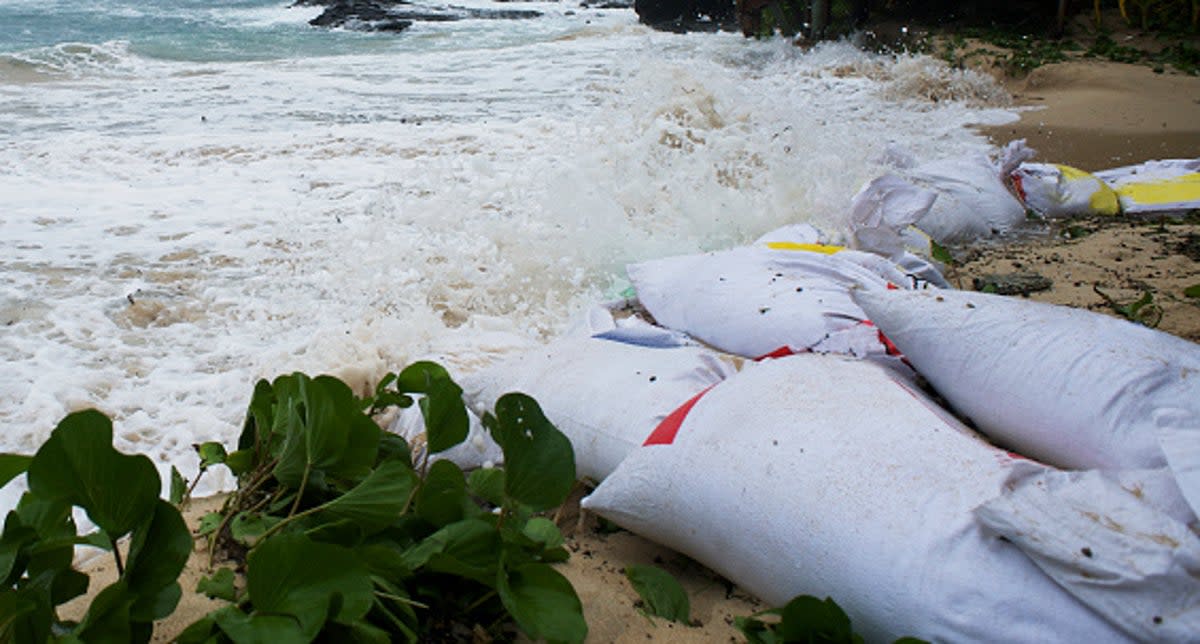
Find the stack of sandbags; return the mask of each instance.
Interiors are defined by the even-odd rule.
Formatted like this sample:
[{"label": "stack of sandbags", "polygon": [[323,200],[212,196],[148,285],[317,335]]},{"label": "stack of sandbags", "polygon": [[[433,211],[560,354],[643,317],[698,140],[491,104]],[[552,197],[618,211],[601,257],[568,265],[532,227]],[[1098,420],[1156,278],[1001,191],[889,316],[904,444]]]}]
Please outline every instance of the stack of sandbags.
[{"label": "stack of sandbags", "polygon": [[1010,174],[1019,198],[1030,210],[1046,218],[1056,218],[1077,216],[1170,211],[1200,208],[1200,159],[1172,159],[1153,161],[1101,171],[1093,174],[1061,164],[1023,163]]},{"label": "stack of sandbags", "polygon": [[[799,593],[834,597],[869,641],[884,641],[908,634],[934,641],[1094,641],[1185,637],[1196,632],[1196,601],[1172,595],[1196,570],[1165,567],[1162,562],[1192,561],[1200,548],[1197,538],[1168,513],[1128,492],[1118,498],[1101,484],[1088,488],[1100,495],[1051,499],[1042,505],[1063,509],[1062,529],[1010,511],[999,500],[1024,490],[1026,482],[1054,471],[990,446],[924,396],[873,363],[838,356],[806,354],[765,362],[722,382],[681,408],[584,501],[584,507],[703,562],[769,603],[780,605]],[[1032,525],[1121,571],[1121,579],[1105,578],[1117,589],[1107,594],[1081,583],[1079,592],[1046,573],[1016,542]],[[1131,503],[1152,524],[1178,543],[1113,528],[1107,518],[1128,518]],[[1139,490],[1162,485],[1156,472],[1128,476],[1123,483]],[[1126,605],[1118,616],[1104,613],[1114,592]],[[989,523],[976,518],[980,507],[990,508]],[[1062,562],[1047,554],[1045,568]],[[1168,579],[1160,593],[1147,588]]]}]

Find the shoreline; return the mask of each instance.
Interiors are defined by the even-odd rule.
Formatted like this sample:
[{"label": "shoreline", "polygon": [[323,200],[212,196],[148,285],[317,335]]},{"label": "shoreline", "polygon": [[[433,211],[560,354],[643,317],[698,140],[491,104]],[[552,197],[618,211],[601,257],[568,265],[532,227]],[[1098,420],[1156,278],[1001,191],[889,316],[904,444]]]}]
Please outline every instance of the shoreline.
[{"label": "shoreline", "polygon": [[[1018,123],[980,128],[998,146],[1022,137],[1038,152],[1037,161],[1068,164],[1091,171],[1159,158],[1200,156],[1200,78],[1155,73],[1147,67],[1095,61],[1073,61],[1040,68],[1024,79],[1004,81],[1019,105],[1045,108],[1023,112]],[[589,642],[701,642],[741,640],[731,620],[769,608],[690,559],[628,532],[604,532],[594,518],[578,510],[578,494],[563,508],[561,524],[573,557],[559,568],[574,586],[582,602],[589,626]],[[1200,281],[1200,219],[1168,224],[1146,219],[1117,217],[1074,222],[1088,234],[1069,238],[1059,235],[968,248],[950,278],[969,290],[972,278],[991,273],[1035,271],[1053,280],[1053,288],[1030,296],[1034,299],[1114,313],[1094,290],[1097,286],[1117,301],[1130,302],[1149,289],[1165,309],[1160,329],[1200,342],[1200,301],[1183,297],[1182,289]],[[630,564],[654,564],[665,568],[681,580],[692,602],[692,616],[701,626],[689,627],[641,615],[637,596],[622,572]],[[207,574],[207,551],[197,546],[180,580],[185,594],[173,616],[157,624],[152,642],[169,641],[182,629],[222,604],[193,593],[198,578]],[[109,556],[91,559],[85,569],[95,574],[88,595],[67,606],[63,614],[78,617],[92,596],[111,581],[115,573]],[[223,503],[223,495],[194,500],[184,514],[193,530],[200,516]]]}]

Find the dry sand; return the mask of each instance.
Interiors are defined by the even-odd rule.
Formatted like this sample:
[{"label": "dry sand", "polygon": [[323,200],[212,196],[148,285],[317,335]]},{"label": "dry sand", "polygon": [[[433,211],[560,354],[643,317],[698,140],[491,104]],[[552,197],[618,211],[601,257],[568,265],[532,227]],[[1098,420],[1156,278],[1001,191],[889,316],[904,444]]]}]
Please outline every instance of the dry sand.
[{"label": "dry sand", "polygon": [[[1019,102],[1046,107],[1026,113],[1019,124],[992,129],[989,133],[999,144],[1024,136],[1039,151],[1041,160],[1067,163],[1092,170],[1156,158],[1200,156],[1200,78],[1155,73],[1144,67],[1085,61],[1048,66],[1010,85]],[[592,642],[635,642],[654,641],[713,642],[742,640],[731,624],[734,616],[747,615],[766,607],[707,569],[678,554],[627,532],[599,532],[594,518],[579,515],[577,501],[568,507],[561,522],[573,556],[560,570],[574,583],[584,605]],[[1142,218],[1081,221],[1073,232],[1091,232],[1073,241],[1050,230],[1036,238],[1000,246],[955,250],[964,260],[952,277],[966,288],[981,274],[1035,271],[1053,280],[1053,289],[1032,295],[1036,299],[1113,312],[1093,288],[1097,287],[1118,302],[1130,302],[1149,290],[1164,309],[1160,328],[1200,342],[1200,304],[1181,295],[1184,288],[1200,282],[1200,222],[1165,222]],[[658,564],[676,575],[689,591],[696,628],[645,617],[639,610],[637,597],[622,573],[631,564]],[[205,571],[208,554],[198,549],[182,580],[186,596],[175,615],[157,627],[154,641],[168,641],[179,630],[218,605],[190,592]],[[101,589],[113,575],[108,558],[95,560],[93,590]],[[220,499],[207,499],[195,504],[187,513],[192,520],[220,504]]]},{"label": "dry sand", "polygon": [[1027,107],[1019,123],[984,129],[995,142],[1024,138],[1039,153],[1038,160],[1069,165],[1091,172],[1160,158],[1193,158],[1200,155],[1200,79],[1173,72],[1155,73],[1149,66],[1093,60],[1077,60],[1035,68],[1026,78],[1005,82],[1017,103]]}]

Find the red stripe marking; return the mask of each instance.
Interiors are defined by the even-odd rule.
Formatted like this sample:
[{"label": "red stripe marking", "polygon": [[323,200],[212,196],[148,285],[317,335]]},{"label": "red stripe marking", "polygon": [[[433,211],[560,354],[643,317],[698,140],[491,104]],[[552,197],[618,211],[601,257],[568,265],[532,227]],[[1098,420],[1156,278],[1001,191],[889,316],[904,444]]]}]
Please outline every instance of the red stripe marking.
[{"label": "red stripe marking", "polygon": [[781,358],[797,354],[790,347],[785,345],[763,355],[753,359],[756,363],[764,360],[771,359]]},{"label": "red stripe marking", "polygon": [[663,419],[647,438],[643,444],[644,446],[655,445],[668,445],[673,443],[682,423],[692,409],[704,395],[717,385],[713,384],[706,388],[683,404]]}]

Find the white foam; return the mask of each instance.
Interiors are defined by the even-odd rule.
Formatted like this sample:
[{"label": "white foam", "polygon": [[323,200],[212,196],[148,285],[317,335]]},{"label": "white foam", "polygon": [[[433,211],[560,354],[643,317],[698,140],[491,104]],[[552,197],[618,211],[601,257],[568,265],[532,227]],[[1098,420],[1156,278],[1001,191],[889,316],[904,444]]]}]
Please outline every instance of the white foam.
[{"label": "white foam", "polygon": [[[0,325],[0,399],[1,449],[31,452],[71,409],[92,405],[114,415],[119,448],[147,453],[164,469],[175,463],[188,477],[196,470],[192,443],[235,440],[254,380],[298,369],[339,374],[360,386],[419,357],[431,355],[466,370],[558,330],[582,307],[623,287],[625,262],[742,243],[783,224],[808,220],[836,235],[851,195],[882,169],[874,162],[892,140],[923,158],[989,149],[966,123],[1007,118],[1007,111],[896,94],[893,78],[904,65],[832,43],[805,54],[781,41],[755,42],[731,34],[675,36],[633,25],[630,13],[562,14],[536,21],[449,23],[375,53],[251,63],[191,63],[139,60],[132,78],[87,78],[29,85],[0,84],[0,264]],[[487,33],[474,41],[430,45],[438,29]],[[881,69],[884,76],[842,72],[846,64]]]}]

